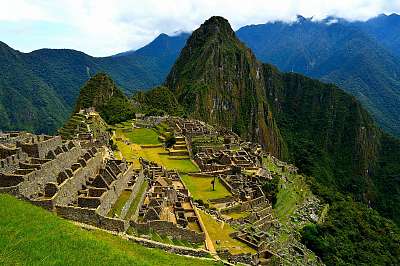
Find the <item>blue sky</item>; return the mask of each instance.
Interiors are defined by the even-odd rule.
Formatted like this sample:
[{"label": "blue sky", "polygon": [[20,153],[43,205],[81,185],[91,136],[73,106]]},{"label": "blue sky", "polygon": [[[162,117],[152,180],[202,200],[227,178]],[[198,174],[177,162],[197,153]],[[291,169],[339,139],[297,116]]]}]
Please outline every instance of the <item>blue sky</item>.
[{"label": "blue sky", "polygon": [[321,19],[329,15],[333,15],[352,20],[364,20],[382,13],[400,13],[400,0],[245,0],[139,0],[122,0],[118,1],[92,0],[0,0],[0,40],[21,51],[26,52],[42,48],[67,48],[79,50],[94,56],[107,56],[124,51],[138,48],[149,42],[161,33],[173,34],[179,31],[191,31],[198,27],[203,21],[213,15],[220,15],[226,17],[231,23],[234,29],[250,24],[257,24],[276,20],[293,21],[297,14],[317,19]]}]

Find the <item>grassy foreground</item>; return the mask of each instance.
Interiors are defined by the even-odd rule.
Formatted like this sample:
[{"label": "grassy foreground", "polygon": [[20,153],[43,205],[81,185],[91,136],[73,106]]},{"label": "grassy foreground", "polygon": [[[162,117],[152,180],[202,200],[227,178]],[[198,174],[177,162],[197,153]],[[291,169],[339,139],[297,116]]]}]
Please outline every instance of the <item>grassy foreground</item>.
[{"label": "grassy foreground", "polygon": [[101,231],[87,231],[78,227],[67,221],[58,217],[51,213],[25,202],[16,199],[8,195],[0,195],[0,265],[219,265],[212,262],[199,259],[185,257],[167,253],[157,249],[149,249],[139,245]]}]

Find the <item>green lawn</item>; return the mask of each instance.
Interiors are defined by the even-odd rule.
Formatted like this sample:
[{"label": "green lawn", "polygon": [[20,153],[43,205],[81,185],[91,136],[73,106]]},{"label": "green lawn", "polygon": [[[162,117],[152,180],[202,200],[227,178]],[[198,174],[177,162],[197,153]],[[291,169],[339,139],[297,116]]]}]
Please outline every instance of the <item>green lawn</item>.
[{"label": "green lawn", "polygon": [[[126,160],[134,162],[135,166],[139,164],[138,158],[143,157],[144,159],[152,161],[167,168],[169,171],[174,169],[182,173],[197,172],[199,171],[198,167],[187,157],[187,159],[173,159],[169,156],[167,151],[162,147],[151,147],[143,148],[138,144],[152,144],[147,141],[142,140],[141,143],[137,143],[141,141],[135,141],[135,144],[127,145],[120,141],[116,141],[118,149]],[[116,137],[129,138],[133,142],[129,136],[132,137],[132,133],[122,133],[119,129],[116,133]],[[138,130],[144,130],[148,132],[151,132],[158,136],[152,129],[135,129],[134,133]],[[117,153],[117,157],[119,157],[118,152]]]},{"label": "green lawn", "polygon": [[129,198],[131,194],[131,191],[126,191],[124,190],[111,209],[108,214],[109,217],[114,217],[114,213],[115,214],[119,216],[125,204]]},{"label": "green lawn", "polygon": [[213,199],[222,198],[226,196],[230,196],[231,194],[220,182],[218,178],[216,178],[215,191],[212,190],[211,182],[213,179],[212,177],[208,178],[209,177],[195,177],[188,175],[182,175],[181,177],[184,183],[189,190],[194,199],[200,199],[205,202],[209,200],[209,199]]},{"label": "green lawn", "polygon": [[[212,240],[216,249],[222,249],[227,248],[232,254],[249,253],[256,253],[256,251],[250,247],[243,243],[237,240],[230,237],[229,234],[233,233],[234,229],[230,225],[226,223],[221,223],[212,218],[210,215],[200,210],[199,210],[202,220],[210,237]],[[220,244],[216,244],[216,240],[220,242]]]},{"label": "green lawn", "polygon": [[242,211],[244,212],[235,212],[227,214],[227,216],[228,216],[234,219],[244,218],[250,215],[250,212],[246,211]]},{"label": "green lawn", "polygon": [[182,173],[196,172],[199,171],[199,170],[196,165],[192,163],[193,162],[189,159],[182,159],[178,160],[176,159],[172,159],[170,158],[172,157],[165,153],[167,152],[163,147],[160,147],[156,148],[147,148],[141,149],[139,156],[141,156],[146,159],[157,163],[165,167],[169,170],[173,170],[174,169]]},{"label": "green lawn", "polygon": [[133,143],[140,144],[138,145],[155,144],[159,144],[160,142],[158,139],[158,135],[156,131],[152,129],[144,128],[136,128],[131,131],[133,132],[128,132],[124,133],[127,138]]},{"label": "green lawn", "polygon": [[82,229],[66,220],[60,218],[55,215],[29,203],[18,200],[8,195],[0,195],[0,265],[172,265],[176,266],[183,265],[221,265],[210,261],[180,256],[164,252],[158,249],[149,249],[137,244],[101,231],[89,231]]}]

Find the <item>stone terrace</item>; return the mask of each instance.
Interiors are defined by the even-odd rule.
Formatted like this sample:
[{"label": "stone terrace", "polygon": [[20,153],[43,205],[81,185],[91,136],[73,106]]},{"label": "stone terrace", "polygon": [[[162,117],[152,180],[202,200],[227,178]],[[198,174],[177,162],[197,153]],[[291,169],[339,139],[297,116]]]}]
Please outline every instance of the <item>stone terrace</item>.
[{"label": "stone terrace", "polygon": [[149,180],[149,186],[140,208],[138,220],[131,223],[133,227],[141,231],[148,231],[150,228],[159,234],[168,236],[176,239],[188,241],[194,243],[202,243],[205,238],[204,234],[200,228],[199,221],[191,201],[188,195],[188,191],[183,184],[178,173],[172,171],[168,171],[154,163],[141,159],[141,163],[144,169],[145,174]]}]

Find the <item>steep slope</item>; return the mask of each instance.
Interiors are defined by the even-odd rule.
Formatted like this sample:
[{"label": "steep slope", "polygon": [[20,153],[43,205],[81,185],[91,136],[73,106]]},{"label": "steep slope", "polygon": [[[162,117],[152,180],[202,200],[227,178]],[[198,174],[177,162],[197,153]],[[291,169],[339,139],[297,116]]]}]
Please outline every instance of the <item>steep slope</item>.
[{"label": "steep slope", "polygon": [[61,100],[51,86],[35,75],[23,58],[22,54],[12,49],[0,41],[0,130],[5,129],[14,130],[23,129],[41,132],[46,132],[57,127],[67,116],[64,110],[69,107]]},{"label": "steep slope", "polygon": [[[90,77],[99,72],[107,72],[123,90],[129,94],[136,90],[149,88],[161,84],[180,50],[179,46],[175,48],[175,43],[180,42],[183,47],[185,39],[184,34],[177,41],[170,43],[162,39],[169,39],[164,36],[161,40],[156,40],[147,48],[140,49],[136,52],[129,53],[124,55],[99,58],[92,57],[81,52],[67,49],[43,49],[27,53],[21,53],[0,42],[0,111],[0,130],[19,130],[23,129],[37,132],[52,133],[65,121],[72,110],[79,93],[79,89]],[[151,55],[155,50],[161,51],[157,54]]]},{"label": "steep slope", "polygon": [[376,17],[370,19],[364,22],[352,22],[352,24],[362,29],[366,33],[372,37],[377,41],[382,44],[395,55],[400,56],[400,15],[394,13],[389,15],[383,14]]},{"label": "steep slope", "polygon": [[167,77],[165,85],[171,89],[188,114],[213,124],[217,124],[229,128],[245,138],[261,143],[267,150],[279,156],[285,156],[286,148],[266,100],[262,70],[262,65],[256,59],[252,52],[243,45],[236,37],[227,20],[221,17],[212,17],[201,25],[199,29],[192,33],[171,71]]},{"label": "steep slope", "polygon": [[395,56],[373,37],[360,28],[360,24],[365,28],[373,29],[368,22],[358,24],[335,18],[328,18],[322,21],[314,21],[299,16],[297,23],[290,23],[278,22],[247,26],[238,30],[237,36],[252,49],[260,60],[274,64],[284,71],[295,71],[328,82],[333,82],[358,98],[372,114],[381,126],[393,134],[400,134],[400,59]]}]

